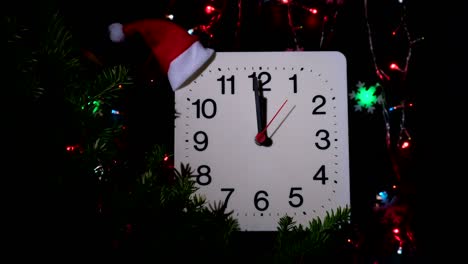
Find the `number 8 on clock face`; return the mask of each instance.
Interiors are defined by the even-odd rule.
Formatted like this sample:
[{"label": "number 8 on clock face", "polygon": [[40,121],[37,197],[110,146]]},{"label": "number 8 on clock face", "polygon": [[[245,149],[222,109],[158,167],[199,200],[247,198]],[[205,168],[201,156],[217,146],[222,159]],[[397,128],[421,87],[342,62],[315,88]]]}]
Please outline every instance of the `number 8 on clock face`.
[{"label": "number 8 on clock face", "polygon": [[209,204],[224,202],[227,206],[227,211],[233,211],[232,216],[238,220],[242,231],[276,231],[280,217],[290,215],[299,224],[308,225],[309,221],[317,217],[323,218],[329,211],[350,205],[347,86],[346,61],[342,53],[330,51],[307,51],[303,52],[218,52],[213,60],[205,69],[186,85],[175,92],[175,108],[177,115],[175,122],[175,143],[174,150],[175,166],[179,169],[181,164],[190,165],[198,189],[197,194],[203,195]]}]

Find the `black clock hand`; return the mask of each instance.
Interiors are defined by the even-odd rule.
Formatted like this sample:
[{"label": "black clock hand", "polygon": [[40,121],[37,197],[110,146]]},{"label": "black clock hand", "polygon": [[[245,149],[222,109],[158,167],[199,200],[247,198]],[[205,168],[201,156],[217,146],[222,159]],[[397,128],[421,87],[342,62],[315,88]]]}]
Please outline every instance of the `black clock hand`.
[{"label": "black clock hand", "polygon": [[265,114],[266,109],[265,106],[265,98],[263,97],[259,88],[258,80],[256,76],[254,74],[253,79],[254,85],[254,89],[256,109],[256,114],[258,133],[260,133],[264,128],[266,124],[265,119],[266,115]]},{"label": "black clock hand", "polygon": [[272,140],[268,137],[266,129],[267,126],[266,121],[267,101],[265,97],[264,98],[260,88],[258,79],[254,73],[253,79],[254,83],[254,90],[256,106],[257,128],[258,129],[257,134],[254,141],[257,145],[262,146],[268,147],[272,145]]}]

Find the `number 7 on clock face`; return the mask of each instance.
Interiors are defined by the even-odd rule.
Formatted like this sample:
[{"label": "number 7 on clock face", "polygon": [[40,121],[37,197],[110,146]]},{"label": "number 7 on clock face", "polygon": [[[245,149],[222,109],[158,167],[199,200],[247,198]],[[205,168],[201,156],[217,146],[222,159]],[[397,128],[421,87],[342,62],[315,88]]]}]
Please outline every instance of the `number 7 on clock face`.
[{"label": "number 7 on clock face", "polygon": [[[241,229],[245,231],[276,231],[280,217],[288,215],[294,218],[297,223],[307,224],[313,218],[325,216],[328,211],[350,205],[347,89],[346,60],[340,52],[218,52],[211,64],[189,83],[175,92],[175,108],[177,115],[174,132],[175,137],[174,152],[176,169],[182,164],[190,164],[198,189],[197,193],[206,197],[208,203],[226,202],[227,211],[233,211],[232,216],[238,219]],[[255,93],[255,80],[263,96],[263,110],[269,123],[266,132],[270,144],[259,144],[254,140],[259,133],[258,111]]]}]

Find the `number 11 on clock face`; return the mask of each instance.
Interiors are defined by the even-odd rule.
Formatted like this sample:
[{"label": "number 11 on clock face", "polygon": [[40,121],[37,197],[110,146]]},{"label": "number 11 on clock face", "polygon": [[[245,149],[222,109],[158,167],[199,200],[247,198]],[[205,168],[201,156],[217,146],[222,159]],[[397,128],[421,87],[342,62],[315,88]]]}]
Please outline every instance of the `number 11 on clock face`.
[{"label": "number 11 on clock face", "polygon": [[197,193],[206,197],[208,203],[226,202],[227,211],[233,211],[232,216],[238,219],[241,229],[247,231],[276,231],[280,217],[288,214],[298,223],[306,224],[314,218],[325,216],[328,211],[350,205],[348,129],[346,58],[339,52],[218,52],[209,66],[188,84],[175,92],[175,108],[177,115],[174,132],[175,138],[174,153],[176,169],[182,164],[190,164],[198,189]]}]

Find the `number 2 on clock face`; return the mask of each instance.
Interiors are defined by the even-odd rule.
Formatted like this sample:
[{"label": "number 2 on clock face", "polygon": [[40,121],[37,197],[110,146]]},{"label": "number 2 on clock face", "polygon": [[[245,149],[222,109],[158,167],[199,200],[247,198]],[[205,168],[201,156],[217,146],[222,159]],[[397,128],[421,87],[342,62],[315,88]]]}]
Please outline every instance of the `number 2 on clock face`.
[{"label": "number 2 on clock face", "polygon": [[175,121],[175,165],[190,164],[200,194],[206,197],[208,203],[223,202],[238,220],[242,230],[251,231],[276,231],[280,217],[287,215],[292,216],[297,223],[307,224],[313,218],[325,216],[328,211],[350,205],[348,139],[348,117],[346,63],[344,56],[338,52],[218,52],[209,66],[187,85],[175,91],[175,110],[178,115]]}]

